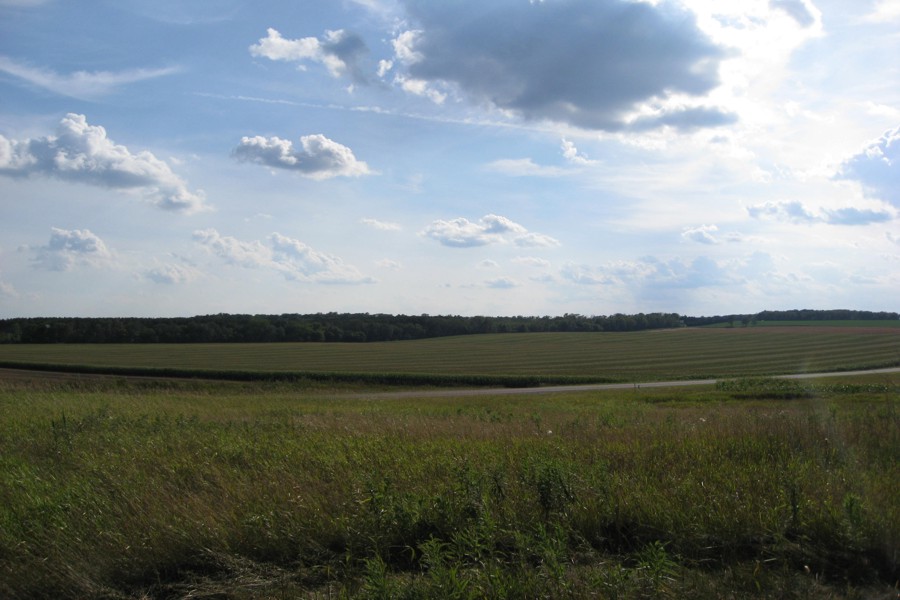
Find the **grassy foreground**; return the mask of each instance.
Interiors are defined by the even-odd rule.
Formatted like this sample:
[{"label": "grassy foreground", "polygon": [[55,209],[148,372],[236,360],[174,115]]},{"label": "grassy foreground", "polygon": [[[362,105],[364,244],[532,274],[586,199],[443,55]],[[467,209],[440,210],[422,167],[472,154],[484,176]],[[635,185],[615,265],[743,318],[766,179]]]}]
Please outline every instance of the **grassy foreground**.
[{"label": "grassy foreground", "polygon": [[287,385],[118,381],[0,381],[0,598],[57,598],[651,598],[895,598],[900,570],[900,417],[897,374],[865,378],[809,381],[739,380],[708,388],[371,401],[322,390],[304,391]]}]

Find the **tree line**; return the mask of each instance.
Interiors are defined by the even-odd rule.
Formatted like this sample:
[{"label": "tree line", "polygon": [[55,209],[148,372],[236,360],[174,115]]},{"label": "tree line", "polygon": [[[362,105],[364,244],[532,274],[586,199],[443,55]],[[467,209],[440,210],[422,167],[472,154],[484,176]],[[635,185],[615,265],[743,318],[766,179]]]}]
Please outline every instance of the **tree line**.
[{"label": "tree line", "polygon": [[679,315],[658,313],[629,315],[587,316],[573,314],[537,317],[525,316],[503,317],[481,316],[417,316],[357,313],[318,313],[270,315],[220,314],[178,318],[20,318],[0,320],[0,343],[201,343],[258,342],[362,342],[407,340],[482,333],[631,331],[678,327],[684,326]]},{"label": "tree line", "polygon": [[221,314],[176,318],[17,318],[0,320],[0,343],[225,343],[272,342],[365,342],[406,340],[486,333],[634,331],[729,323],[748,324],[758,320],[813,320],[898,319],[897,313],[840,310],[832,311],[766,311],[752,315],[728,315],[708,317],[687,317],[675,313],[617,314],[606,316],[588,316],[568,313],[561,316],[417,316],[361,313],[334,313],[263,315]]},{"label": "tree line", "polygon": [[682,317],[685,326],[701,326],[721,324],[727,324],[748,326],[760,321],[830,321],[897,320],[900,316],[897,312],[876,311],[867,311],[844,309],[819,310],[811,309],[795,309],[791,310],[773,311],[768,310],[753,314],[739,314],[712,316],[690,317]]}]

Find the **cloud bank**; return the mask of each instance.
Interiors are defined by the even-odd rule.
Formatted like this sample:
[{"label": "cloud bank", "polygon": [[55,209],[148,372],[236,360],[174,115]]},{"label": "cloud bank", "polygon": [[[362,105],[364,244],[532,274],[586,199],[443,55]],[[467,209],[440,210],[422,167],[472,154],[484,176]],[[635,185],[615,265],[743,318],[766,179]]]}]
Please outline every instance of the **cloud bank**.
[{"label": "cloud bank", "polygon": [[[718,85],[718,66],[725,54],[697,27],[693,14],[671,2],[648,3],[617,0],[576,0],[565,2],[530,2],[508,0],[486,3],[473,0],[445,3],[422,0],[403,0],[412,28],[400,33],[394,41],[396,59],[407,67],[411,80],[451,86],[475,102],[511,112],[527,120],[548,120],[596,130],[648,129],[661,127],[690,128],[720,125],[734,120],[734,116],[714,107],[665,105],[674,96],[701,99]],[[648,102],[657,108],[652,116],[635,120],[628,115]]]},{"label": "cloud bank", "polygon": [[263,269],[276,271],[289,280],[304,282],[340,284],[351,284],[374,283],[372,278],[363,276],[356,267],[346,264],[338,257],[316,251],[301,241],[276,233],[271,234],[265,241],[256,240],[249,242],[242,241],[230,236],[222,236],[214,229],[194,231],[193,240],[229,264],[250,269]]},{"label": "cloud bank", "polygon": [[168,164],[147,151],[133,153],[125,146],[116,144],[109,138],[104,127],[89,125],[84,115],[69,113],[59,124],[56,135],[36,139],[14,140],[0,135],[0,175],[23,177],[35,175],[53,177],[65,181],[89,184],[112,189],[136,191],[141,194],[152,204],[161,209],[189,214],[207,209],[202,192],[189,192],[185,182],[172,171]]},{"label": "cloud bank", "polygon": [[268,138],[261,136],[243,137],[240,143],[233,151],[233,155],[238,161],[259,164],[273,168],[290,170],[312,179],[321,180],[339,176],[354,177],[372,174],[367,164],[356,159],[351,149],[329,139],[323,135],[317,134],[300,137],[300,148],[296,148],[291,141],[275,137]]}]

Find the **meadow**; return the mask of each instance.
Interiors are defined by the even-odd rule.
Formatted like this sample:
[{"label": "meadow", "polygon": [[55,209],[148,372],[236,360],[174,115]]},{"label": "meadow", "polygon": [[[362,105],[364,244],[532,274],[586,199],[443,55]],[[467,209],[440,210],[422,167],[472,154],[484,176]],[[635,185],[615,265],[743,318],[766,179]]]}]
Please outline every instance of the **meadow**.
[{"label": "meadow", "polygon": [[[900,375],[892,373],[794,381],[742,376],[713,386],[515,395],[374,398],[360,382],[236,382],[77,376],[49,377],[39,373],[0,379],[0,598],[14,598],[871,598],[896,598],[900,566],[900,512],[896,482],[900,480]],[[842,367],[885,362],[876,343],[873,357],[847,351]],[[745,369],[765,371],[766,353],[743,361]],[[789,364],[820,364],[803,346]],[[708,365],[695,362],[681,372],[700,373]],[[659,380],[670,373],[667,367],[650,375]],[[647,366],[632,365],[633,373],[649,373]]]}]

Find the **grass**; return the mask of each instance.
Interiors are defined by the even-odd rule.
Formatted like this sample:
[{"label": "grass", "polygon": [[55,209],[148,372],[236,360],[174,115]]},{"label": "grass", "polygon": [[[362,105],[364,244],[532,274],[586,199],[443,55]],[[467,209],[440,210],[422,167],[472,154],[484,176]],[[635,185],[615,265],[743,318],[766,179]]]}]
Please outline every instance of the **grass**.
[{"label": "grass", "polygon": [[726,329],[704,328],[624,333],[559,333],[478,335],[410,341],[363,344],[316,343],[286,344],[0,345],[0,364],[43,363],[100,367],[174,369],[201,374],[209,370],[250,372],[376,374],[429,376],[434,380],[482,376],[569,378],[598,381],[630,381],[766,375],[882,367],[900,365],[900,336],[897,329],[829,327],[759,327]]},{"label": "grass", "polygon": [[286,384],[99,380],[0,380],[0,598],[111,598],[686,598],[859,598],[895,596],[900,570],[900,506],[895,495],[900,477],[900,418],[897,374],[786,382],[754,377],[710,387],[513,396],[364,400],[324,387],[309,390]]}]

